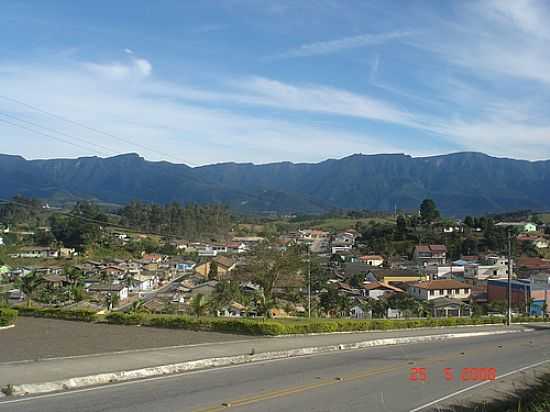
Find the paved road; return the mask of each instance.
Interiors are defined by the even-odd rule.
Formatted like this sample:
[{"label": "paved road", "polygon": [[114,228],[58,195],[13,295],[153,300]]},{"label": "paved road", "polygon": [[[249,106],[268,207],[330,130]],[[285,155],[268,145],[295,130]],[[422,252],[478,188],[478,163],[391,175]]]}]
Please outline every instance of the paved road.
[{"label": "paved road", "polygon": [[[550,358],[550,330],[541,330],[536,332],[453,340],[439,343],[410,345],[353,351],[202,371],[180,375],[45,396],[0,402],[0,412],[67,412],[71,411],[92,412],[100,411],[111,412],[163,412],[272,411],[345,411],[393,412],[408,411],[473,385],[473,382],[462,382],[459,377],[462,368],[475,367],[495,367],[499,376],[523,367]],[[428,381],[409,381],[412,367],[426,367]],[[443,368],[453,368],[454,380],[446,381]]]},{"label": "paved road", "polygon": [[99,353],[180,345],[200,344],[210,342],[232,341],[251,338],[249,336],[220,333],[142,327],[91,323],[27,317],[19,317],[15,328],[1,331],[0,338],[0,362],[43,359],[56,357],[85,355]]}]

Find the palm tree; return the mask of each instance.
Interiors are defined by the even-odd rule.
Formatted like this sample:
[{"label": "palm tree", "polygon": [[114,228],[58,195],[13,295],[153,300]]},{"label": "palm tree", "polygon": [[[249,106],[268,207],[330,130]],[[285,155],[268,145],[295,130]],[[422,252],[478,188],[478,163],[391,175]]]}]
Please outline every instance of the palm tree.
[{"label": "palm tree", "polygon": [[41,280],[34,272],[23,277],[20,282],[20,287],[21,291],[25,294],[26,298],[27,306],[30,307],[32,297],[36,290],[40,286]]},{"label": "palm tree", "polygon": [[130,312],[134,313],[147,312],[147,310],[144,306],[145,301],[142,299],[140,299],[133,302],[130,309]]},{"label": "palm tree", "polygon": [[192,313],[198,317],[205,314],[207,311],[208,307],[208,303],[206,299],[203,294],[199,293],[192,299],[191,304],[191,309]]},{"label": "palm tree", "polygon": [[77,285],[73,285],[70,289],[70,294],[74,300],[75,302],[79,302],[83,300],[84,300],[85,294],[84,288],[80,285],[76,284]]},{"label": "palm tree", "polygon": [[76,268],[75,267],[71,267],[67,265],[67,266],[64,267],[64,274],[66,278],[67,282],[68,282],[72,285],[76,285],[81,282],[82,276],[82,272]]},{"label": "palm tree", "polygon": [[128,289],[133,291],[135,286],[139,283],[137,281],[136,279],[132,273],[127,273],[125,279],[125,284],[128,288]]}]

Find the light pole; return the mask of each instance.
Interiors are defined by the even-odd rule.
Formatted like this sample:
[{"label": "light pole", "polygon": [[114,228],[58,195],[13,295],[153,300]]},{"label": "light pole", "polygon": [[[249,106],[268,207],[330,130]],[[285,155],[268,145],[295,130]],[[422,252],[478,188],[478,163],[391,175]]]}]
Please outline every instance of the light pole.
[{"label": "light pole", "polygon": [[512,289],[511,285],[512,267],[512,256],[511,237],[511,233],[508,229],[508,273],[507,296],[507,326],[511,326],[512,316]]},{"label": "light pole", "polygon": [[311,317],[311,263],[310,250],[310,246],[308,243],[308,319],[312,318]]}]

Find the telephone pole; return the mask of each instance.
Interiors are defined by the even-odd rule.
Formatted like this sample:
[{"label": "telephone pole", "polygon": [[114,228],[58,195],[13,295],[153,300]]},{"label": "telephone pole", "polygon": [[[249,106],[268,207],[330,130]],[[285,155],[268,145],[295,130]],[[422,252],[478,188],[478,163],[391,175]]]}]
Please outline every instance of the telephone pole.
[{"label": "telephone pole", "polygon": [[311,266],[310,247],[311,247],[308,243],[308,319],[312,318],[311,317]]},{"label": "telephone pole", "polygon": [[512,235],[509,228],[508,231],[508,294],[507,292],[508,298],[508,311],[506,319],[506,325],[510,326],[512,323]]}]

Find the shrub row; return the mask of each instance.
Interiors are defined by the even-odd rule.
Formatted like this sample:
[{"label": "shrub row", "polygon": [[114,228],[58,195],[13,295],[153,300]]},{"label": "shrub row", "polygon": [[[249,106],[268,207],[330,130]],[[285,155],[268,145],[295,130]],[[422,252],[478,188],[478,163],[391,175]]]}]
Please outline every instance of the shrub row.
[{"label": "shrub row", "polygon": [[253,335],[278,335],[286,333],[286,325],[281,322],[271,320],[255,319],[236,319],[214,318],[197,318],[186,316],[164,315],[153,315],[137,313],[128,314],[118,312],[114,312],[107,315],[105,319],[108,323],[131,325],[141,325],[154,327],[208,331],[226,332]]},{"label": "shrub row", "polygon": [[[206,317],[197,318],[188,316],[166,315],[154,315],[143,313],[132,313],[112,312],[104,317],[87,310],[67,310],[55,308],[46,308],[22,307],[18,309],[19,315],[70,320],[89,321],[104,320],[109,323],[125,325],[139,325],[155,327],[192,330],[224,332],[253,335],[274,335],[320,333],[362,331],[418,328],[423,327],[438,327],[468,325],[499,324],[504,322],[506,318],[498,317],[447,318],[410,319],[378,319],[364,320],[342,319],[284,320],[235,318],[231,319]],[[542,318],[525,317],[514,318],[514,322],[546,321]]]},{"label": "shrub row", "polygon": [[0,327],[7,326],[14,324],[17,316],[17,311],[9,308],[6,308],[0,307]]},{"label": "shrub row", "polygon": [[330,320],[304,320],[300,321],[290,320],[238,319],[210,318],[197,318],[185,316],[137,314],[128,314],[115,312],[106,316],[106,321],[110,323],[132,325],[140,324],[146,326],[195,330],[227,332],[256,335],[273,335],[319,333],[399,329],[406,329],[410,328],[486,324],[498,324],[503,322],[502,318],[489,317],[469,318],[457,318],[405,319],[391,320],[387,319],[361,320],[342,319]]},{"label": "shrub row", "polygon": [[84,321],[89,322],[97,320],[97,316],[94,311],[86,310],[71,310],[55,308],[47,308],[25,307],[18,307],[17,310],[21,316],[27,316],[49,318],[62,319],[67,320]]}]

